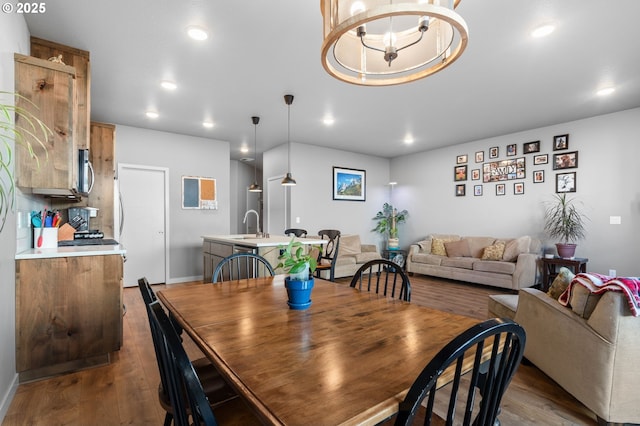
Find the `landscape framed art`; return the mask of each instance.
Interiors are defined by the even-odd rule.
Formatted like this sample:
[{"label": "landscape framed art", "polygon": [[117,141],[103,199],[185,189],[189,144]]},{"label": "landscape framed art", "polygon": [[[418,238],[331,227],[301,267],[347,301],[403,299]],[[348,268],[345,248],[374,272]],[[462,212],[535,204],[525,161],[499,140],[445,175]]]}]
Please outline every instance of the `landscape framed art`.
[{"label": "landscape framed art", "polygon": [[333,199],[336,200],[359,201],[366,201],[366,171],[364,170],[346,168],[333,166]]}]

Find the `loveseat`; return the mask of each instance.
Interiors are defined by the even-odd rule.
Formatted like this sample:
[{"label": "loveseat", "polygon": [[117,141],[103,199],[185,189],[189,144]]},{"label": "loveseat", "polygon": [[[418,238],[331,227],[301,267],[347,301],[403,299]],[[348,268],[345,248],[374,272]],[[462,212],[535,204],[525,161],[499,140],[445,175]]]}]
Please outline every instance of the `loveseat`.
[{"label": "loveseat", "polygon": [[640,423],[640,399],[637,394],[640,383],[640,369],[637,364],[640,353],[640,317],[633,317],[625,297],[621,292],[608,291],[595,298],[576,286],[574,290],[568,307],[563,305],[555,298],[539,290],[526,288],[519,291],[515,321],[524,327],[527,337],[525,357],[597,415],[600,423]]},{"label": "loveseat", "polygon": [[450,234],[431,234],[424,239],[410,246],[406,264],[408,272],[433,276],[516,290],[535,285],[538,274],[538,260],[540,256],[541,240],[527,236],[516,238],[504,238],[473,236],[462,236]]},{"label": "loveseat", "polygon": [[[340,235],[339,240],[338,251],[335,265],[334,278],[353,276],[362,265],[370,260],[381,258],[376,245],[372,244],[362,244],[359,235]],[[320,276],[325,279],[329,279],[329,271],[321,271]]]}]

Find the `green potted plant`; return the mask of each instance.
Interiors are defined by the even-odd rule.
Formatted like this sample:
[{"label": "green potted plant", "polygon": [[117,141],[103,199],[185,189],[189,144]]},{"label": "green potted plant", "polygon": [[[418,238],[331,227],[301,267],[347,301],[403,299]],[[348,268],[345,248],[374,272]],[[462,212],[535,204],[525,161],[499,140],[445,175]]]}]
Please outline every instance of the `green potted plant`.
[{"label": "green potted plant", "polygon": [[[298,310],[307,309],[311,304],[311,292],[314,285],[313,273],[317,266],[317,258],[313,256],[313,250],[306,250],[303,244],[292,238],[287,246],[280,246],[281,253],[278,258],[279,262],[276,268],[281,268],[289,274],[285,279],[285,286],[288,296],[288,304],[291,309]],[[320,252],[322,247],[319,247]]]},{"label": "green potted plant", "polygon": [[577,246],[576,242],[585,237],[586,230],[585,227],[586,216],[580,212],[572,198],[567,198],[566,193],[555,194],[554,200],[548,204],[545,210],[544,221],[545,221],[544,230],[551,238],[557,238],[561,240],[556,245],[558,255],[563,258],[573,258]]},{"label": "green potted plant", "polygon": [[29,111],[4,100],[8,97],[19,97],[23,100],[30,103],[30,101],[18,94],[0,91],[0,212],[0,233],[4,228],[8,213],[12,210],[14,201],[15,183],[13,171],[11,167],[15,147],[21,146],[28,151],[30,157],[36,161],[36,164],[39,168],[39,160],[33,149],[34,144],[41,146],[47,156],[46,142],[53,133],[42,121]]},{"label": "green potted plant", "polygon": [[387,245],[388,249],[399,249],[398,229],[398,225],[405,222],[409,212],[406,210],[399,211],[390,204],[388,203],[384,203],[382,210],[376,213],[378,214],[372,219],[377,221],[376,227],[372,231],[387,237]]}]

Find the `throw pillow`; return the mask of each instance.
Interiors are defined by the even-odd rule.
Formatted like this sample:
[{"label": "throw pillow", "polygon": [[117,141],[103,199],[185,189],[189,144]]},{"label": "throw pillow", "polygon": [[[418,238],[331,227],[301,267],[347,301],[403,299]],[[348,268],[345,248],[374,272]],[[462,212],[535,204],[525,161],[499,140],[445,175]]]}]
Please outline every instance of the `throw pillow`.
[{"label": "throw pillow", "polygon": [[433,238],[432,240],[431,253],[435,255],[445,256],[447,255],[446,250],[444,244],[445,242],[449,242],[450,240],[441,239],[437,238]]},{"label": "throw pillow", "polygon": [[574,273],[566,267],[561,267],[557,275],[548,290],[547,295],[557,300],[560,296],[566,289],[574,277]]},{"label": "throw pillow", "polygon": [[454,241],[444,242],[444,246],[446,251],[446,255],[449,257],[471,257],[468,241],[464,239],[458,241]]},{"label": "throw pillow", "polygon": [[528,252],[531,241],[531,236],[523,236],[516,239],[510,241],[506,244],[505,249],[503,256],[503,260],[511,262],[516,261],[519,254]]},{"label": "throw pillow", "polygon": [[485,247],[482,256],[481,260],[502,260],[505,248],[505,244],[504,241],[500,241],[492,245]]},{"label": "throw pillow", "polygon": [[572,311],[585,319],[589,319],[601,296],[600,294],[597,295],[592,293],[586,288],[579,284],[573,284],[571,291],[570,303]]}]

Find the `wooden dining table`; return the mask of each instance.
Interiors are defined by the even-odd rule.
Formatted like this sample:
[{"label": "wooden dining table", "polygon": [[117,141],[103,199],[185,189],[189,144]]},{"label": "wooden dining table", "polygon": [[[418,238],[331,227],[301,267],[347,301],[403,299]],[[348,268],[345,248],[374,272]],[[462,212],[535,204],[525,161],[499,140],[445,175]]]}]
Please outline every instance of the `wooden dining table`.
[{"label": "wooden dining table", "polygon": [[214,284],[208,283],[168,288],[158,292],[159,299],[265,424],[290,425],[374,425],[398,412],[398,405],[420,372],[439,350],[458,334],[477,323],[476,319],[419,306],[373,293],[359,291],[347,285],[316,279],[310,308],[302,311],[288,309],[283,276],[240,280]]}]

